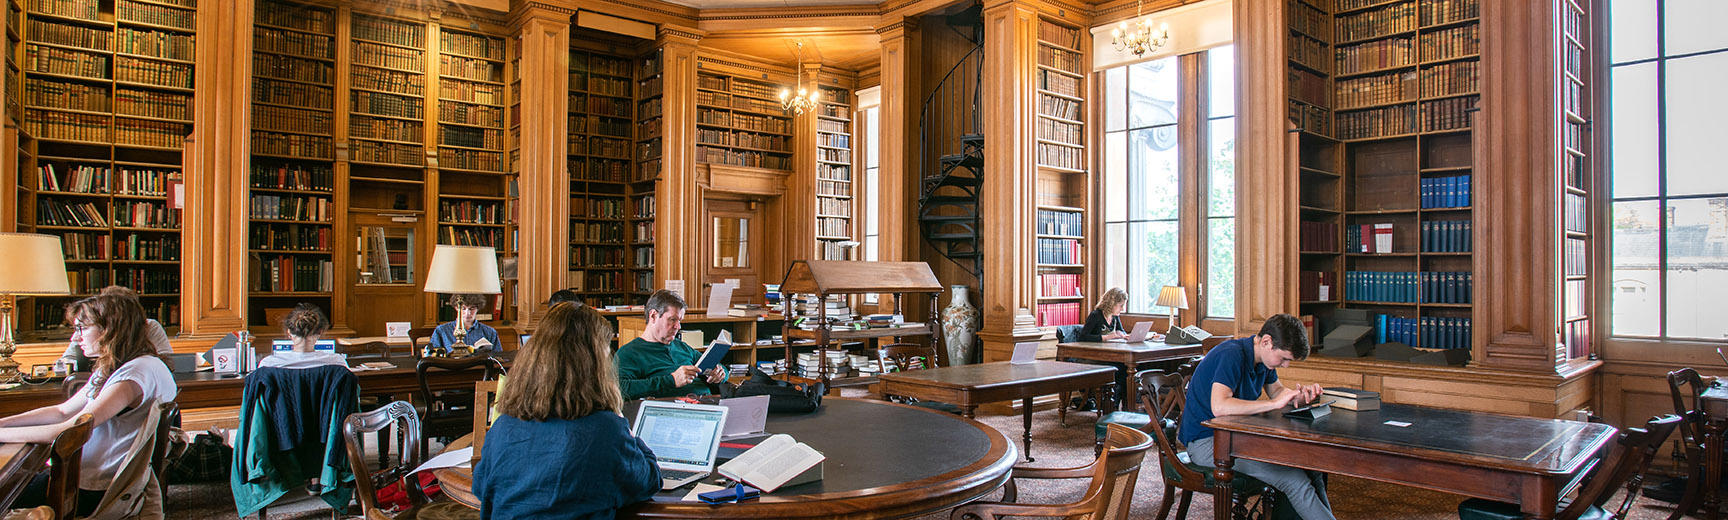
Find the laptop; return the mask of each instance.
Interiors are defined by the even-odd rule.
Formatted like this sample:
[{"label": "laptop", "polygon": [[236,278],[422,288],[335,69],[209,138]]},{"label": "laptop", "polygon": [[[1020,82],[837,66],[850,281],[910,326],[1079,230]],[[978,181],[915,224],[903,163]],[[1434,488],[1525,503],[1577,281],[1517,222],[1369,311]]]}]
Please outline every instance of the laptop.
[{"label": "laptop", "polygon": [[[314,352],[335,352],[336,340],[332,339],[321,339],[314,343]],[[293,344],[291,340],[285,339],[276,339],[272,341],[272,352],[288,352],[293,350]]]},{"label": "laptop", "polygon": [[1137,323],[1126,338],[1111,340],[1117,342],[1137,343],[1145,341],[1151,330],[1153,324],[1153,320],[1146,320]]},{"label": "laptop", "polygon": [[646,444],[655,454],[662,477],[662,490],[669,490],[697,481],[710,475],[716,465],[716,456],[729,409],[723,406],[656,401],[643,401],[637,413],[631,432]]},{"label": "laptop", "polygon": [[524,347],[529,341],[531,337],[531,334],[520,334],[518,348]]}]

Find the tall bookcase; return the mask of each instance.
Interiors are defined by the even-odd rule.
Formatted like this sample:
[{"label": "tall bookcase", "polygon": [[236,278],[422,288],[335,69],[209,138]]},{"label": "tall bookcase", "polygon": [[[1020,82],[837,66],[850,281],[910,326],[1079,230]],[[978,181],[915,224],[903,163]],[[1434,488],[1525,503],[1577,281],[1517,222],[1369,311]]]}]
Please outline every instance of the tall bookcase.
[{"label": "tall bookcase", "polygon": [[762,79],[750,78],[710,69],[699,69],[697,79],[697,130],[696,159],[698,163],[758,168],[781,171],[791,171],[793,150],[792,121],[776,97],[779,87]]},{"label": "tall bookcase", "polygon": [[1057,326],[1083,323],[1087,308],[1084,294],[1087,284],[1085,265],[1087,256],[1085,209],[1087,205],[1089,160],[1086,151],[1085,96],[1089,93],[1085,73],[1089,68],[1088,58],[1080,49],[1087,47],[1085,31],[1053,19],[1041,18],[1039,24],[1036,64],[1036,160],[1037,168],[1034,243],[1036,257],[1036,317],[1039,326]]},{"label": "tall bookcase", "polygon": [[630,302],[643,301],[655,288],[655,268],[654,251],[656,207],[656,187],[662,170],[664,81],[663,50],[655,49],[637,61],[637,89],[635,161],[636,165],[630,177],[629,189],[630,257]]},{"label": "tall bookcase", "polygon": [[855,242],[856,200],[852,195],[855,191],[853,144],[853,97],[847,88],[819,86],[820,102],[815,115],[816,191],[816,214],[817,258],[824,260],[850,260]]},{"label": "tall bookcase", "polygon": [[[512,176],[507,173],[505,118],[506,102],[506,60],[505,37],[454,28],[451,23],[436,26],[439,48],[436,114],[438,143],[437,172],[438,199],[436,244],[494,247],[501,266],[514,257],[513,222],[509,212]],[[491,314],[494,321],[511,321],[512,291],[504,290],[484,312]]]},{"label": "tall bookcase", "polygon": [[1334,327],[1333,314],[1340,306],[1363,309],[1386,318],[1379,326],[1386,339],[1422,348],[1467,350],[1471,349],[1472,290],[1472,113],[1478,97],[1479,49],[1477,0],[1293,0],[1289,1],[1289,117],[1300,133],[1297,173],[1301,179],[1301,311],[1316,316],[1321,334]]},{"label": "tall bookcase", "polygon": [[[20,170],[20,207],[32,207],[34,215],[19,215],[22,229],[61,236],[65,249],[71,297],[34,299],[33,320],[24,320],[20,329],[42,329],[61,324],[60,306],[71,298],[87,296],[107,285],[123,285],[139,292],[147,314],[171,328],[178,323],[180,209],[170,207],[166,191],[181,178],[182,140],[190,132],[196,4],[191,0],[88,2],[26,1],[20,17],[8,13],[8,44],[22,46],[8,57],[7,79],[19,94],[23,152]],[[29,138],[34,138],[34,151],[28,150]]]},{"label": "tall bookcase", "polygon": [[[632,168],[634,128],[639,124],[632,115],[637,101],[633,94],[636,82],[634,60],[606,51],[578,46],[570,50],[568,140],[571,208],[570,223],[570,265],[568,284],[591,306],[622,305],[629,303],[635,280],[630,269],[634,261],[630,248],[630,180],[639,173]],[[573,43],[584,44],[573,37]]]},{"label": "tall bookcase", "polygon": [[263,323],[263,309],[290,307],[305,300],[329,310],[334,285],[326,282],[327,274],[333,274],[334,247],[340,236],[334,226],[336,210],[333,201],[336,183],[334,163],[336,56],[336,12],[331,9],[288,2],[262,1],[255,8],[252,101],[251,169],[248,187],[250,226],[248,241],[252,322]]},{"label": "tall bookcase", "polygon": [[1599,228],[1590,219],[1593,199],[1598,188],[1593,181],[1598,177],[1592,169],[1591,146],[1590,125],[1599,95],[1589,80],[1603,76],[1591,65],[1597,63],[1587,42],[1598,41],[1591,38],[1591,27],[1599,25],[1588,8],[1600,4],[1583,0],[1560,0],[1562,65],[1560,80],[1564,118],[1562,125],[1563,146],[1560,172],[1563,189],[1562,290],[1561,334],[1558,360],[1582,358],[1592,354],[1590,309],[1597,308],[1592,298],[1590,260],[1594,253],[1591,248],[1593,230]]}]

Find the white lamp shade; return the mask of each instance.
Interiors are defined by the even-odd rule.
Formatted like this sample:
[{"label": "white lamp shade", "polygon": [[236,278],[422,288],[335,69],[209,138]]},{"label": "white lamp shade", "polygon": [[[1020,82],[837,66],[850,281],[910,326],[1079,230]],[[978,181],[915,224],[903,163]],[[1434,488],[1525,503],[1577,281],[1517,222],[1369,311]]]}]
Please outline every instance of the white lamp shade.
[{"label": "white lamp shade", "polygon": [[0,294],[19,295],[62,295],[70,293],[69,285],[63,255],[61,238],[53,235],[14,233],[0,233]]},{"label": "white lamp shade", "polygon": [[436,245],[432,255],[424,289],[427,292],[453,294],[497,294],[501,292],[499,273],[495,249],[491,247]]},{"label": "white lamp shade", "polygon": [[1189,305],[1186,296],[1185,290],[1179,286],[1163,286],[1155,303],[1156,306],[1183,309],[1187,309]]}]

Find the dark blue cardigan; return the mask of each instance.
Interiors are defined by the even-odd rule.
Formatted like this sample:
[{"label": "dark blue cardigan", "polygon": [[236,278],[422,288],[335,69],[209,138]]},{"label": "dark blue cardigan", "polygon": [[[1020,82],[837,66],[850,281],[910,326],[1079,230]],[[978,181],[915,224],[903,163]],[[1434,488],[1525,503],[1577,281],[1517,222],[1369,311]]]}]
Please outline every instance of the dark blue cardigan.
[{"label": "dark blue cardigan", "polygon": [[593,413],[574,420],[527,421],[503,414],[487,432],[480,461],[474,472],[474,492],[482,503],[481,518],[512,519],[612,519],[619,507],[648,499],[660,489],[661,477],[651,450],[631,434],[626,419],[610,411]]}]

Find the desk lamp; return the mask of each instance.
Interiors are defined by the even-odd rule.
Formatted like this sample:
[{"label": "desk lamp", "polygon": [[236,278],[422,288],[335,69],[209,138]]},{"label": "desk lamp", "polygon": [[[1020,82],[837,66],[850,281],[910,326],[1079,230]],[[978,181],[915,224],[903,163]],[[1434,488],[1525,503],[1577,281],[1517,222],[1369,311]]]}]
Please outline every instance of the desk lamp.
[{"label": "desk lamp", "polygon": [[[431,293],[460,294],[500,294],[501,286],[495,248],[488,247],[445,245],[435,245],[423,291]],[[465,351],[471,349],[465,342],[465,332],[471,324],[463,323],[459,311],[454,333],[456,341],[451,351]]]},{"label": "desk lamp", "polygon": [[1177,313],[1177,309],[1187,309],[1189,306],[1184,288],[1180,286],[1168,286],[1163,286],[1154,304],[1156,306],[1170,308],[1170,327],[1178,327],[1180,321]]},{"label": "desk lamp", "polygon": [[0,260],[0,383],[19,382],[23,378],[18,370],[19,364],[10,358],[16,350],[14,335],[14,305],[16,296],[65,295],[70,293],[60,237],[51,235],[16,233],[0,233]]}]

